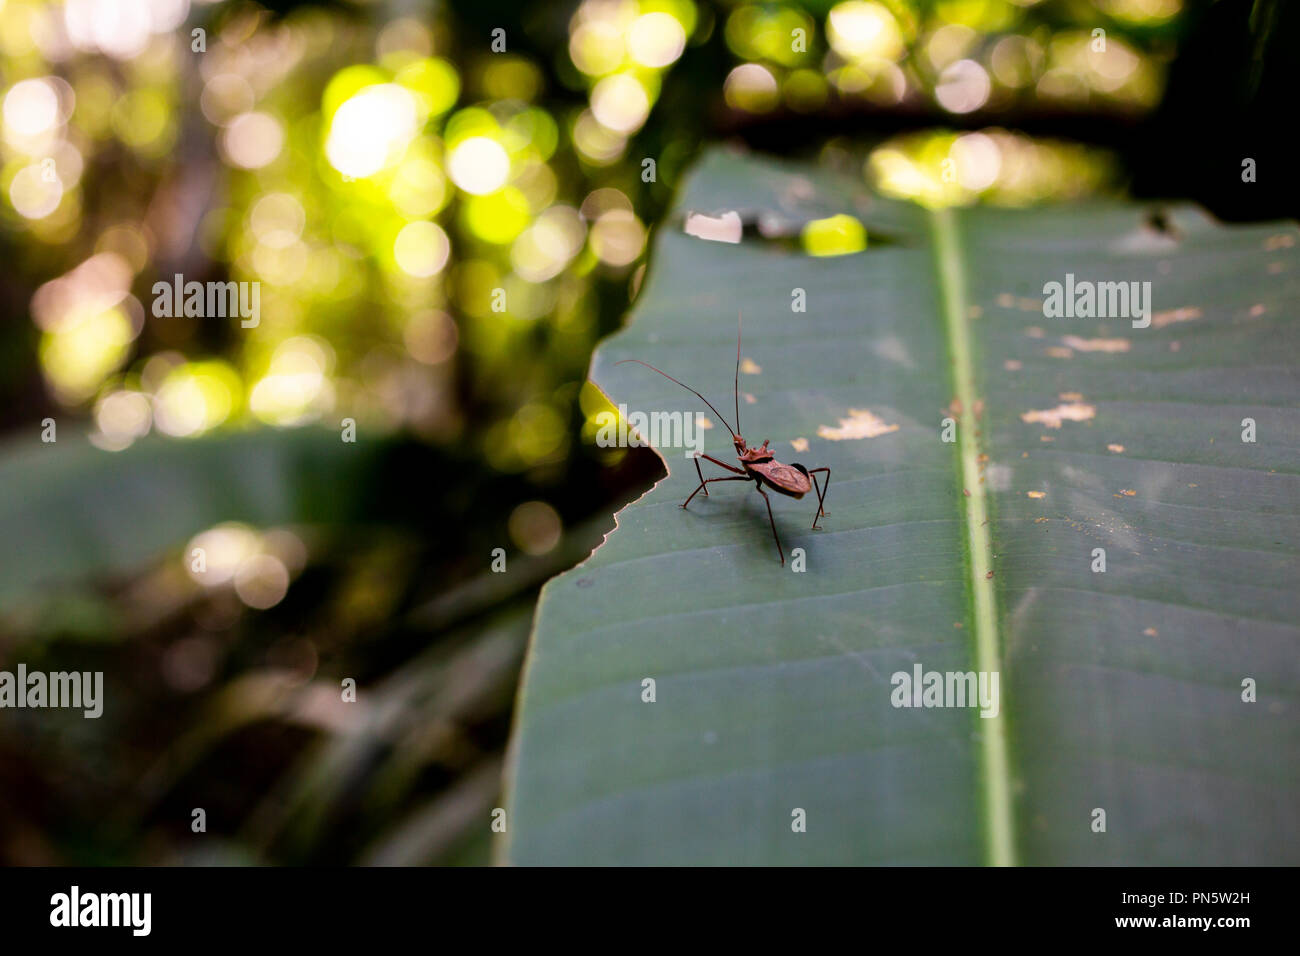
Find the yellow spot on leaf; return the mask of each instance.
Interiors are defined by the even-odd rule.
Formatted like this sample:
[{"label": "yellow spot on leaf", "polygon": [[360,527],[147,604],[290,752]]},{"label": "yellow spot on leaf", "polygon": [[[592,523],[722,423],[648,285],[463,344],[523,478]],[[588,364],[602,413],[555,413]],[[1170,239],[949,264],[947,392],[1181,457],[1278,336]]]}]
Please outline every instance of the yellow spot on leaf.
[{"label": "yellow spot on leaf", "polygon": [[1003,364],[1004,369],[1008,371],[1018,371],[1023,367],[1023,363],[1021,361],[1013,359],[1006,359]]},{"label": "yellow spot on leaf", "polygon": [[1156,328],[1161,328],[1174,323],[1193,320],[1202,317],[1202,310],[1196,307],[1182,307],[1175,309],[1157,312],[1152,315],[1152,325]]},{"label": "yellow spot on leaf", "polygon": [[1121,338],[1096,338],[1086,339],[1075,336],[1065,336],[1062,341],[1065,345],[1077,350],[1087,352],[1128,352],[1130,347],[1130,340]]},{"label": "yellow spot on leaf", "polygon": [[742,393],[743,397],[747,404],[755,404],[757,400],[755,396],[749,393]]},{"label": "yellow spot on leaf", "polygon": [[1072,358],[1073,354],[1073,350],[1067,347],[1061,346],[1051,346],[1046,349],[1046,354],[1050,357],[1066,359]]},{"label": "yellow spot on leaf", "polygon": [[806,438],[801,437],[791,440],[791,444],[794,450],[800,452],[805,452],[809,450],[809,444]]},{"label": "yellow spot on leaf", "polygon": [[743,358],[741,364],[740,369],[741,373],[753,375],[760,374],[762,370],[760,366],[748,358]]},{"label": "yellow spot on leaf", "polygon": [[1062,404],[1053,409],[1033,410],[1021,414],[1022,421],[1029,423],[1039,423],[1053,429],[1059,429],[1065,421],[1081,421],[1092,419],[1095,415],[1095,407],[1079,402],[1074,402],[1066,404]]},{"label": "yellow spot on leaf", "polygon": [[1039,491],[1028,491],[1026,493],[1028,497],[1036,499],[1040,499],[1045,497],[1045,492]]},{"label": "yellow spot on leaf", "polygon": [[1143,635],[1150,637],[1154,637],[1158,636],[1158,630],[1153,627],[1149,627],[1144,630]]},{"label": "yellow spot on leaf", "polygon": [[834,441],[852,439],[872,438],[899,430],[898,424],[888,425],[868,410],[862,409],[849,409],[849,417],[839,418],[839,428],[823,425],[818,427],[818,436]]},{"label": "yellow spot on leaf", "polygon": [[866,248],[868,243],[866,230],[860,221],[853,217],[845,214],[838,214],[827,218],[809,221],[803,228],[801,236],[804,250],[813,256],[837,256],[858,252]]},{"label": "yellow spot on leaf", "polygon": [[706,416],[700,413],[697,417],[697,421],[700,428],[707,430],[712,429],[714,426],[711,420]]},{"label": "yellow spot on leaf", "polygon": [[1114,453],[1124,453],[1125,447],[1121,444],[1108,444],[1107,449]]}]

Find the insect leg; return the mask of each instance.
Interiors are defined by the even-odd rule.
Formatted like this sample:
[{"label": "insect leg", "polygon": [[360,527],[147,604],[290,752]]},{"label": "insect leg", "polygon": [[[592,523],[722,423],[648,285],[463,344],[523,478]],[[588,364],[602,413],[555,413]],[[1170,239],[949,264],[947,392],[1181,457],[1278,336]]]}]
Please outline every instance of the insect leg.
[{"label": "insect leg", "polygon": [[764,498],[769,514],[769,519],[781,559],[782,567],[784,564],[784,553],[776,529],[769,498],[760,485],[757,485],[757,489],[760,495]]},{"label": "insect leg", "polygon": [[705,480],[701,478],[701,484],[680,507],[685,508],[697,493],[703,488],[707,497],[708,493],[705,486],[709,483],[721,481],[749,480],[748,476],[741,476],[727,476],[709,479]]},{"label": "insect leg", "polygon": [[703,478],[699,462],[700,457],[704,458],[717,465],[742,477],[748,477],[743,470],[734,467],[716,459],[710,456],[701,454],[694,457],[698,475],[700,479],[700,484],[681,507],[685,508],[697,493],[702,489],[705,491],[707,497],[708,493],[706,486],[707,482]]},{"label": "insect leg", "polygon": [[698,467],[698,459],[703,458],[727,470],[739,475],[745,475],[744,470],[721,461],[706,454],[701,454],[696,457]]},{"label": "insect leg", "polygon": [[829,515],[824,510],[824,497],[829,488],[830,472],[829,467],[820,467],[809,471],[810,477],[820,472],[826,473],[823,486],[819,487],[815,477],[812,478],[814,485],[818,492],[819,507],[812,526],[813,529],[818,529],[817,522],[820,517]]}]

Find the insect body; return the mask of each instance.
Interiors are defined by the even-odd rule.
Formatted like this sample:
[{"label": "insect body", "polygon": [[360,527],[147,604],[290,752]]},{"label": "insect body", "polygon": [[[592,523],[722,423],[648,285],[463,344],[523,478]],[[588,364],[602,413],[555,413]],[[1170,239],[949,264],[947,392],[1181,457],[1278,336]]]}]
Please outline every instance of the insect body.
[{"label": "insect body", "polygon": [[[829,485],[830,467],[809,469],[799,463],[787,464],[777,461],[766,439],[760,447],[750,448],[739,432],[738,385],[740,361],[740,331],[738,322],[737,357],[735,388],[735,407],[737,427],[733,429],[717,409],[697,391],[648,363],[635,359],[622,360],[615,365],[630,362],[644,365],[694,393],[715,413],[731,433],[740,464],[739,468],[702,453],[694,458],[700,483],[681,506],[685,509],[700,490],[708,496],[707,484],[724,481],[753,481],[759,494],[764,498],[781,562],[784,566],[784,554],[775,525],[770,503],[764,487],[799,500],[811,490],[817,490],[818,508],[812,524],[812,530],[819,530],[817,520],[827,514],[824,510],[824,497]],[[704,479],[700,465],[700,457],[734,474],[727,476]],[[814,475],[825,473],[824,484],[819,485]]]}]

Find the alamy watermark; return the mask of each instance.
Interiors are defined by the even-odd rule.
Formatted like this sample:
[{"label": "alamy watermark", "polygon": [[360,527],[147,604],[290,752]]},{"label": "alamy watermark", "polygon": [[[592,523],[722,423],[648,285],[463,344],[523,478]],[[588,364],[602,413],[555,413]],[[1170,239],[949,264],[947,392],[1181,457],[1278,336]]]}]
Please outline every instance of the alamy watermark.
[{"label": "alamy watermark", "polygon": [[256,328],[260,322],[260,282],[210,281],[205,283],[194,281],[185,282],[181,274],[175,274],[173,283],[157,281],[152,288],[153,296],[152,312],[155,317],[240,318],[242,328]]},{"label": "alamy watermark", "polygon": [[1147,328],[1151,323],[1152,301],[1151,281],[1133,281],[1095,282],[1087,280],[1076,281],[1073,273],[1066,273],[1065,282],[1049,281],[1043,287],[1043,315],[1049,318],[1130,318],[1133,328]]},{"label": "alamy watermark", "polygon": [[601,448],[625,447],[686,448],[686,458],[698,457],[704,451],[705,416],[701,413],[666,412],[660,411],[646,413],[637,411],[629,413],[627,406],[620,404],[617,412],[603,411],[597,414],[596,421],[599,427],[595,442]]},{"label": "alamy watermark", "polygon": [[129,927],[135,937],[150,936],[151,926],[152,894],[147,892],[100,893],[82,892],[78,885],[72,885],[68,893],[56,893],[51,896],[50,925],[54,927]]},{"label": "alamy watermark", "polygon": [[16,672],[0,671],[0,708],[64,708],[83,709],[84,717],[92,719],[99,718],[103,711],[103,672],[54,672],[28,671],[25,664],[19,663]]},{"label": "alamy watermark", "polygon": [[891,703],[895,708],[980,707],[980,718],[994,718],[1000,712],[998,672],[952,672],[924,671],[921,664],[916,663],[912,672],[898,671],[891,675]]}]

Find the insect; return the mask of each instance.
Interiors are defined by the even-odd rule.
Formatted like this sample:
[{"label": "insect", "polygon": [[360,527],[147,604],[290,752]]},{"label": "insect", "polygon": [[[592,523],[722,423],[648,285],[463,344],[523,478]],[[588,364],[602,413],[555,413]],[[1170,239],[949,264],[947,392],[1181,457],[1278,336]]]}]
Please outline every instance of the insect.
[{"label": "insect", "polygon": [[[798,500],[815,488],[818,498],[818,508],[812,524],[812,530],[819,530],[818,519],[828,514],[824,511],[824,498],[829,486],[830,467],[808,468],[799,463],[786,464],[777,461],[773,452],[769,449],[770,441],[765,439],[761,447],[750,448],[739,432],[740,423],[738,393],[741,340],[740,321],[738,317],[737,353],[734,391],[736,428],[732,428],[725,418],[701,393],[650,364],[637,359],[626,359],[614,364],[635,363],[645,366],[694,393],[715,413],[731,433],[740,464],[739,468],[703,453],[694,458],[700,484],[680,507],[685,509],[700,490],[709,495],[707,484],[726,481],[753,481],[759,494],[764,498],[782,566],[784,562],[784,554],[776,528],[769,499],[764,487]],[[734,474],[727,476],[704,479],[700,464],[701,457]],[[824,485],[819,485],[815,475],[825,472]]]}]

